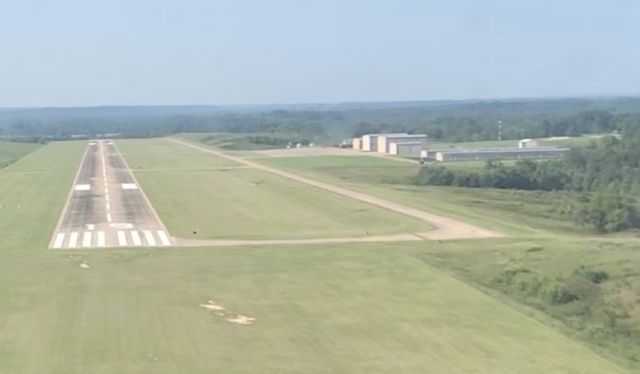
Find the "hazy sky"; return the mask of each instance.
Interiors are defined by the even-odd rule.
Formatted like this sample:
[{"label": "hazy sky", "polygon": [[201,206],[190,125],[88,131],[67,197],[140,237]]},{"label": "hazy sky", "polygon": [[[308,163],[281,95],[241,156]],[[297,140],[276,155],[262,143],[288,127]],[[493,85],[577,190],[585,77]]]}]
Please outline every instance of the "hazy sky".
[{"label": "hazy sky", "polygon": [[627,94],[640,94],[640,0],[439,0],[226,0],[0,0],[0,106],[56,106],[133,104],[226,104],[453,99],[475,98]]}]

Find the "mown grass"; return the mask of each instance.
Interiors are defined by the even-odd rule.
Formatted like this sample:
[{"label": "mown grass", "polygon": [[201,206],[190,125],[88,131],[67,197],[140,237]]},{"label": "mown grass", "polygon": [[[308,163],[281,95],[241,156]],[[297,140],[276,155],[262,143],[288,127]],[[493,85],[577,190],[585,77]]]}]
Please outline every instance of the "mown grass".
[{"label": "mown grass", "polygon": [[[414,245],[350,245],[297,248],[293,247],[120,251],[91,251],[77,255],[49,256],[46,260],[22,262],[4,270],[0,278],[11,286],[14,293],[10,302],[4,301],[6,324],[1,335],[0,371],[11,372],[173,373],[178,372],[201,373],[387,373],[391,372],[504,373],[567,373],[621,373],[625,371],[560,334],[414,258]],[[240,313],[257,319],[251,326],[236,325],[199,306],[212,300],[226,308],[229,317]],[[33,273],[48,281],[34,287]],[[92,266],[87,271],[78,267],[82,261]]]},{"label": "mown grass", "polygon": [[[318,157],[278,158],[259,159],[260,162],[369,193],[432,212],[438,213],[489,228],[499,229],[509,234],[520,235],[563,235],[567,232],[582,233],[582,229],[567,221],[562,213],[565,202],[563,193],[501,190],[495,189],[472,189],[466,188],[418,186],[411,183],[421,166],[368,157],[358,160],[350,160],[354,157]],[[371,159],[369,166],[361,166],[367,159]]]},{"label": "mown grass", "polygon": [[32,143],[24,143],[10,142],[0,141],[0,169],[7,167],[21,158],[36,150],[42,146],[40,144]]},{"label": "mown grass", "polygon": [[[146,141],[116,142],[130,165],[136,165],[135,173],[154,206],[172,234],[179,237],[207,239],[218,238],[254,239],[347,237],[427,231],[429,224],[376,207],[261,171],[249,169],[217,170],[206,170],[206,158],[210,158],[212,166],[220,164],[223,159],[164,140]],[[157,167],[164,164],[181,165],[186,169],[165,171]],[[165,143],[185,149],[190,152],[168,152]],[[205,170],[191,170],[192,160]]]},{"label": "mown grass", "polygon": [[[439,244],[425,243],[177,249],[99,250],[55,251],[45,249],[70,187],[83,150],[84,143],[51,143],[0,173],[0,195],[7,206],[0,213],[0,229],[5,237],[0,242],[0,372],[51,373],[388,373],[622,373],[626,371],[561,334],[425,263],[429,251],[453,250],[462,244],[483,251],[506,242],[501,240]],[[256,318],[255,324],[247,326],[233,324],[198,305],[211,299],[226,308],[228,315],[242,314]],[[91,266],[82,270],[81,262]]]},{"label": "mown grass", "polygon": [[135,171],[142,170],[189,170],[208,169],[232,166],[238,166],[238,164],[224,158],[214,157],[163,139],[129,140],[117,140],[117,145],[120,151],[128,162],[130,168]]},{"label": "mown grass", "polygon": [[47,244],[55,226],[58,217],[63,207],[81,156],[86,145],[78,142],[69,142],[65,143],[52,143],[26,156],[11,166],[0,171],[0,231],[2,235],[1,245],[2,251],[1,255],[5,256],[32,251],[46,251]]},{"label": "mown grass", "polygon": [[[505,239],[493,245],[483,245],[478,242],[448,242],[439,247],[427,247],[421,258],[482,289],[493,290],[495,295],[518,305],[529,305],[551,317],[544,321],[587,343],[619,361],[638,369],[640,360],[640,331],[637,327],[640,320],[640,281],[637,233],[631,232],[609,236],[593,237],[564,218],[567,200],[562,192],[548,192],[415,186],[410,184],[410,178],[395,178],[393,183],[384,183],[388,178],[399,174],[397,168],[406,168],[409,175],[409,166],[396,165],[387,173],[379,167],[374,174],[362,176],[366,169],[354,164],[346,157],[339,161],[332,161],[330,166],[323,167],[321,160],[287,159],[265,159],[260,161],[273,165],[377,195],[418,208],[442,214],[508,233],[514,239]],[[606,280],[602,284],[591,281],[588,274],[605,274]]]}]

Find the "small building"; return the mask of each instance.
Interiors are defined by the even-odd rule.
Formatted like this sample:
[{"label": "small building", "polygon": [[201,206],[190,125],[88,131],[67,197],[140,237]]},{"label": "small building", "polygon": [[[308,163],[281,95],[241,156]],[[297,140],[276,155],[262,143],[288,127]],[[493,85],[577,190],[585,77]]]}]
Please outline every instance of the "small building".
[{"label": "small building", "polygon": [[352,141],[352,148],[355,150],[362,150],[362,139],[360,138],[354,138]]},{"label": "small building", "polygon": [[537,141],[532,139],[523,139],[519,141],[518,146],[520,148],[534,148],[539,146]]},{"label": "small building", "polygon": [[414,158],[419,158],[424,148],[424,143],[421,141],[415,141],[411,142],[394,142],[390,143],[389,148],[389,154],[394,155],[405,157]]},{"label": "small building", "polygon": [[367,134],[362,137],[362,142],[361,147],[362,151],[373,152],[377,151],[378,139],[378,134]]},{"label": "small building", "polygon": [[406,133],[388,133],[384,134],[378,134],[377,139],[377,152],[382,153],[388,153],[389,142],[393,139],[400,139],[404,136],[405,136],[409,135]]},{"label": "small building", "polygon": [[441,150],[435,152],[435,160],[440,162],[463,161],[473,161],[494,159],[505,160],[532,159],[549,159],[562,157],[568,149],[564,148],[550,147],[536,147],[532,148],[498,148],[476,149],[461,149]]},{"label": "small building", "polygon": [[396,143],[419,142],[423,143],[423,149],[426,148],[427,142],[427,135],[420,134],[393,133],[395,134],[379,134],[377,141],[378,142],[377,149],[378,153],[390,153],[390,143]]}]

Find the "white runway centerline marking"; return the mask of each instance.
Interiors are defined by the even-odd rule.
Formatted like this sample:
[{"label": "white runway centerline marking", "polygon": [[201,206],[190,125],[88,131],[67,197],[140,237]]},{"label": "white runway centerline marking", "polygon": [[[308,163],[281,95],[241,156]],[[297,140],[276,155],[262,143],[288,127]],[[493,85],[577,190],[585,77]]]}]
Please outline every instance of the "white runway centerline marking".
[{"label": "white runway centerline marking", "polygon": [[78,237],[78,233],[76,232],[72,232],[70,235],[68,245],[69,248],[76,248],[77,246]]},{"label": "white runway centerline marking", "polygon": [[168,237],[164,231],[160,230],[158,230],[157,233],[158,237],[159,237],[161,242],[163,246],[167,246],[171,245],[171,243]]},{"label": "white runway centerline marking", "polygon": [[97,234],[97,246],[100,247],[105,247],[106,245],[106,241],[105,232],[103,231],[98,231]]},{"label": "white runway centerline marking", "polygon": [[112,218],[111,213],[107,213],[107,222],[111,223],[112,222]]},{"label": "white runway centerline marking", "polygon": [[92,233],[90,232],[84,232],[83,237],[82,246],[86,248],[87,247],[91,247],[92,241]]},{"label": "white runway centerline marking", "polygon": [[108,202],[105,204],[107,212],[109,209],[110,211],[110,203]]},{"label": "white runway centerline marking", "polygon": [[148,245],[151,246],[156,246],[156,242],[151,231],[145,230],[144,233],[144,235]]},{"label": "white runway centerline marking", "polygon": [[56,236],[53,246],[53,248],[57,249],[62,247],[64,241],[65,235],[65,233],[58,233]]},{"label": "white runway centerline marking", "polygon": [[119,246],[127,246],[127,241],[126,236],[124,231],[117,231],[117,235],[118,243]]},{"label": "white runway centerline marking", "polygon": [[74,188],[75,191],[90,191],[91,187],[91,185],[89,184],[76,184]]},{"label": "white runway centerline marking", "polygon": [[138,231],[132,231],[130,232],[132,239],[134,247],[135,246],[141,246],[142,244],[141,238]]}]

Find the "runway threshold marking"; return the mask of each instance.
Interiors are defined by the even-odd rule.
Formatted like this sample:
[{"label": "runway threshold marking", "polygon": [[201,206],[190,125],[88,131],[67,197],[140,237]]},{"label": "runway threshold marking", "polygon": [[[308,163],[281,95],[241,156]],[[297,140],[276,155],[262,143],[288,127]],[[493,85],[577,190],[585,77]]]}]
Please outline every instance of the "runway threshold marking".
[{"label": "runway threshold marking", "polygon": [[141,246],[142,244],[141,238],[138,231],[132,231],[130,232],[132,239],[133,245],[136,246]]},{"label": "runway threshold marking", "polygon": [[91,247],[92,241],[92,233],[90,232],[84,232],[83,236],[82,245],[84,247]]},{"label": "runway threshold marking", "polygon": [[69,248],[73,248],[77,247],[78,235],[78,233],[76,232],[72,232],[70,235],[68,245]]},{"label": "runway threshold marking", "polygon": [[126,236],[124,231],[117,231],[117,235],[118,245],[121,246],[127,246],[127,241]]},{"label": "runway threshold marking", "polygon": [[152,232],[147,230],[144,230],[144,235],[148,245],[153,246],[157,245],[156,244],[155,238],[153,236]]},{"label": "runway threshold marking", "polygon": [[64,233],[58,233],[56,236],[53,246],[53,248],[58,249],[62,247],[64,241],[65,235]]},{"label": "runway threshold marking", "polygon": [[164,231],[160,230],[158,230],[157,233],[158,237],[159,237],[161,242],[163,246],[167,246],[171,245],[171,243],[168,237]]},{"label": "runway threshold marking", "polygon": [[106,245],[106,239],[105,232],[103,231],[98,231],[97,234],[97,246],[100,247],[105,247]]}]

